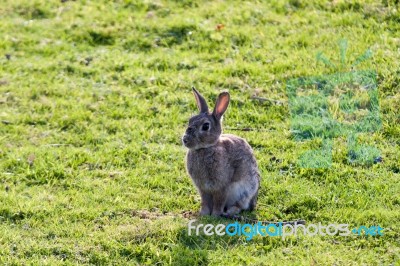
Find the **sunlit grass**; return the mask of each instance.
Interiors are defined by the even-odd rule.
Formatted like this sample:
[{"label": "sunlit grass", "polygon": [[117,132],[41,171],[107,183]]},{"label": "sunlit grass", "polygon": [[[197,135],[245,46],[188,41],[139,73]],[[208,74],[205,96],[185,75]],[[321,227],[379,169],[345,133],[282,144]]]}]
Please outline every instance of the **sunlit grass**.
[{"label": "sunlit grass", "polygon": [[[178,1],[174,2],[106,1],[5,1],[0,7],[0,263],[44,265],[88,263],[98,265],[121,264],[228,265],[232,264],[273,265],[303,264],[308,265],[394,264],[399,262],[400,155],[399,38],[399,5],[389,1],[375,2],[314,1],[226,2]],[[352,226],[379,225],[385,229],[383,237],[303,237],[286,239],[259,237],[247,242],[244,237],[195,237],[187,235],[187,223],[199,209],[200,199],[185,170],[184,160],[185,152],[180,140],[189,117],[197,112],[190,89],[194,85],[212,104],[221,90],[229,90],[232,100],[224,119],[225,132],[236,134],[247,139],[254,149],[263,176],[256,215],[265,220],[305,219],[309,223],[347,223]],[[302,134],[309,125],[311,134],[319,124],[292,117],[287,90],[287,80],[315,77],[351,71],[351,66],[369,47],[374,54],[355,68],[375,72],[379,104],[380,128],[360,132],[356,139],[349,139],[346,134],[334,134],[328,144],[332,146],[331,163],[327,169],[301,169],[301,155],[324,147],[321,135],[297,139],[292,127],[297,121]],[[327,99],[333,120],[352,122],[365,113],[345,113],[342,109],[371,109],[365,94],[339,102],[340,88]],[[346,64],[342,66],[339,42],[347,39]],[[340,68],[332,68],[316,58],[321,53]],[[351,161],[349,142],[354,148],[354,155],[362,161]],[[204,222],[220,223],[220,219],[204,218]],[[370,154],[376,161],[361,160]],[[377,150],[363,150],[364,145]],[[269,100],[252,99],[252,95]],[[312,95],[304,90],[304,97]]]}]

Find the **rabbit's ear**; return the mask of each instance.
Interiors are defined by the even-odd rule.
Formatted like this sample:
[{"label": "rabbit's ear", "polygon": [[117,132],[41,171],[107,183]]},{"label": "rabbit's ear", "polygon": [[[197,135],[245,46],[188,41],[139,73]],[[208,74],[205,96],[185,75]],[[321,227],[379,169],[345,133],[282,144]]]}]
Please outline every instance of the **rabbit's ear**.
[{"label": "rabbit's ear", "polygon": [[213,111],[213,114],[219,121],[226,110],[229,104],[230,98],[230,96],[228,92],[222,92],[218,97],[217,102],[216,100],[216,105]]},{"label": "rabbit's ear", "polygon": [[206,101],[202,95],[193,87],[192,86],[193,91],[196,101],[198,108],[200,113],[208,113],[208,106]]}]

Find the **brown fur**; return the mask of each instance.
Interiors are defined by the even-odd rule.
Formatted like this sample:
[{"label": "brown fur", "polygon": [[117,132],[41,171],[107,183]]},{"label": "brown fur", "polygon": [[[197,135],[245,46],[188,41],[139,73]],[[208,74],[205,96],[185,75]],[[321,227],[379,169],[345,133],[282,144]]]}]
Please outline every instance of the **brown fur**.
[{"label": "brown fur", "polygon": [[228,106],[230,100],[228,92],[224,92],[219,95],[213,113],[209,112],[207,104],[204,98],[193,88],[197,104],[200,114],[193,117],[189,120],[189,125],[182,139],[185,146],[189,148],[186,159],[187,170],[198,190],[201,197],[201,215],[233,215],[238,213],[243,210],[252,210],[255,208],[260,181],[260,177],[258,167],[250,145],[243,139],[234,135],[226,134],[222,134],[221,118]]}]

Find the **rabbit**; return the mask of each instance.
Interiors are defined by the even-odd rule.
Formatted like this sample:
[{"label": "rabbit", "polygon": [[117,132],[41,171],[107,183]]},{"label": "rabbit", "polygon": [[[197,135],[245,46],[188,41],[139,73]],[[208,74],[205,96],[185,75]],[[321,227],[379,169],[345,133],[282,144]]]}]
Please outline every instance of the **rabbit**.
[{"label": "rabbit", "polygon": [[222,117],[227,108],[230,101],[230,96],[228,92],[223,92],[219,94],[214,110],[210,112],[206,101],[202,95],[193,87],[193,91],[200,114],[190,117],[188,126],[182,138],[183,145],[187,147],[188,151],[186,157],[186,169],[198,191],[201,197],[201,205],[200,216],[207,215],[229,217],[238,214],[243,210],[247,210],[251,211],[256,207],[258,191],[260,186],[260,175],[256,160],[251,147],[244,139],[234,135],[228,134],[222,134],[222,127],[221,123]]}]

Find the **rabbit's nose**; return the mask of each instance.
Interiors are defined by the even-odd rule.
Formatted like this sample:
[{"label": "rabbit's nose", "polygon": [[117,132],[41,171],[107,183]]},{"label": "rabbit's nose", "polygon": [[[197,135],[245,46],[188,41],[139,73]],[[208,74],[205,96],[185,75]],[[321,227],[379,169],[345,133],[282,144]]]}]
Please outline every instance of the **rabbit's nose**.
[{"label": "rabbit's nose", "polygon": [[182,139],[183,144],[186,145],[189,143],[189,139],[188,135],[185,134]]}]

